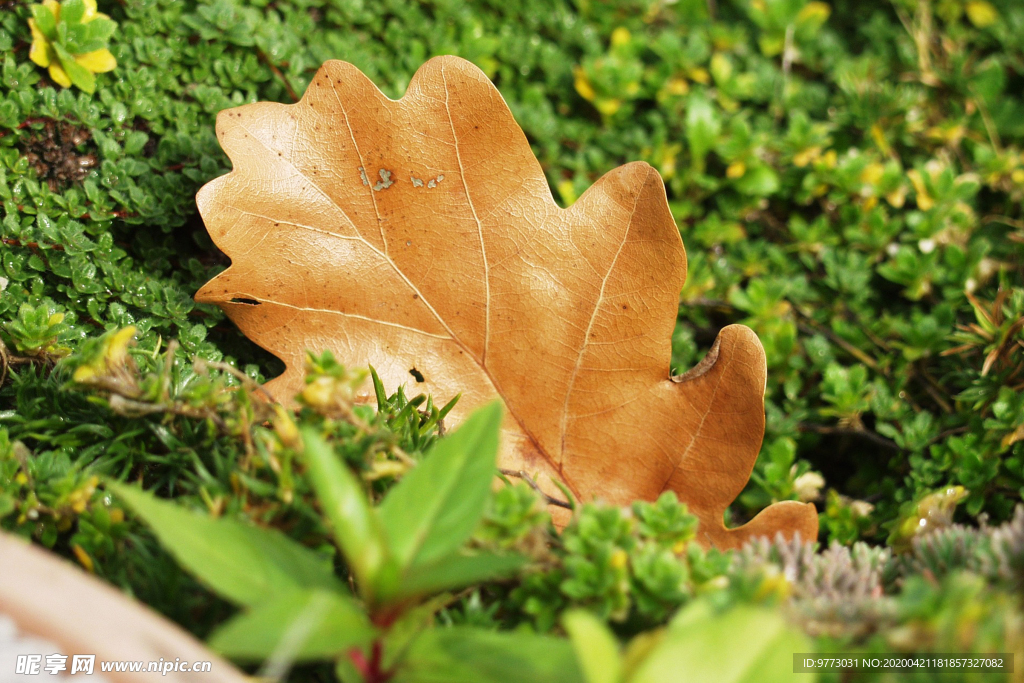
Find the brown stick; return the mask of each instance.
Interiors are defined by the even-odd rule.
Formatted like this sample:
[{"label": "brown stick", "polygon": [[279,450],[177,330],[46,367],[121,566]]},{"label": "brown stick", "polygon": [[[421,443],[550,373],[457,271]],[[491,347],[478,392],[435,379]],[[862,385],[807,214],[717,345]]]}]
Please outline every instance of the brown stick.
[{"label": "brown stick", "polygon": [[543,491],[536,482],[524,471],[499,468],[499,471],[504,475],[521,479],[527,483],[532,489],[545,499],[548,504],[567,509],[573,509],[571,504],[567,502],[553,497]]}]

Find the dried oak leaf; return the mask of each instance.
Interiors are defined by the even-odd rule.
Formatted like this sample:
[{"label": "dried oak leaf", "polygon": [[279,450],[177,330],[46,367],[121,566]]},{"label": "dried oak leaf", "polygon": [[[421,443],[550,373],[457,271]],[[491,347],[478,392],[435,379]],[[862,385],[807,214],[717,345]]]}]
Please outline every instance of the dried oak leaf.
[{"label": "dried oak leaf", "polygon": [[201,288],[196,301],[219,304],[248,337],[285,361],[288,370],[267,385],[276,398],[288,400],[302,388],[304,351],[330,349],[346,364],[375,366],[390,391],[403,382],[442,401],[462,392],[452,423],[497,396],[507,407],[501,466],[538,474],[543,489],[558,494],[549,478],[561,480],[580,499],[624,504],[672,490],[700,517],[702,542],[734,548],[751,536],[800,533],[805,538],[817,537],[817,517],[813,506],[792,502],[774,503],[743,527],[726,529],[722,514],[747,483],[763,437],[766,367],[762,347],[751,329],[734,325],[723,329],[706,359],[682,377],[670,376],[670,343],[686,269],[685,252],[659,174],[645,163],[631,163],[607,173],[567,210],[556,206],[541,167],[498,91],[474,65],[455,57],[432,58],[415,74],[403,99],[390,101],[353,64],[327,61],[298,104],[255,103],[220,113],[217,135],[234,169],[203,187],[196,200],[214,242],[232,259],[232,266]]}]

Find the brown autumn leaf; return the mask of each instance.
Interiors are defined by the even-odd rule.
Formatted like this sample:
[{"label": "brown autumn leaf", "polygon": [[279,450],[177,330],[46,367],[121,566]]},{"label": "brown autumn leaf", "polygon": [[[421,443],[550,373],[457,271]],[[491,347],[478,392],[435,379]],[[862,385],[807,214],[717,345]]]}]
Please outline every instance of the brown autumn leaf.
[{"label": "brown autumn leaf", "polygon": [[233,171],[204,186],[196,199],[213,241],[232,259],[232,266],[204,286],[195,299],[220,305],[247,336],[285,361],[288,370],[267,385],[276,398],[287,400],[301,390],[305,350],[330,349],[346,365],[376,367],[389,392],[404,382],[442,402],[461,392],[452,423],[496,396],[508,407],[500,463],[505,468],[538,474],[542,489],[559,494],[549,479],[559,479],[581,500],[600,498],[619,505],[674,490],[700,518],[702,541],[730,548],[755,535],[818,535],[814,506],[789,501],[771,505],[742,528],[725,529],[722,513],[748,480],[763,437],[766,368],[763,350],[754,333],[743,325],[724,328],[706,359],[682,377],[670,377],[670,343],[686,269],[685,252],[659,174],[645,163],[631,163],[607,173],[568,210],[556,206],[541,167],[498,91],[475,66],[454,56],[431,59],[415,74],[403,99],[390,101],[355,66],[338,60],[325,63],[298,104],[255,103],[220,113],[217,136],[233,163]]}]

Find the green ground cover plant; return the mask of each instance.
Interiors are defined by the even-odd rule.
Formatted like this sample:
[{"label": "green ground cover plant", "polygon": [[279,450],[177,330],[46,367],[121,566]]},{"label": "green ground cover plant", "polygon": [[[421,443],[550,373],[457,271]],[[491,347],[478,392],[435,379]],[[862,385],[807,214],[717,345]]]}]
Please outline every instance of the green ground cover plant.
[{"label": "green ground cover plant", "polygon": [[[117,61],[63,69],[71,87],[32,57],[42,4],[0,2],[0,198],[3,202],[0,289],[0,526],[53,550],[128,591],[205,639],[265,607],[224,592],[207,573],[176,563],[176,550],[124,481],[173,506],[301,544],[310,571],[355,578],[356,597],[337,598],[340,625],[370,620],[372,635],[349,634],[360,653],[312,650],[287,674],[294,680],[369,680],[375,642],[408,653],[408,680],[509,680],[505,669],[453,668],[461,652],[537,652],[536,680],[578,667],[578,681],[660,680],[658,671],[698,666],[700,647],[728,648],[731,634],[750,629],[822,652],[1021,652],[1024,519],[1016,510],[1024,487],[1024,7],[1014,0],[740,0],[660,2],[385,2],[128,0],[98,4],[111,23],[88,30],[89,3],[64,0],[61,17],[81,35],[51,27],[58,62],[106,48]],[[743,322],[756,330],[768,354],[767,433],[751,484],[729,512],[737,524],[777,499],[814,500],[821,511],[820,553],[803,545],[765,542],[725,555],[692,544],[694,520],[672,497],[623,509],[581,505],[573,525],[557,534],[529,483],[516,480],[486,496],[452,554],[521,558],[455,586],[425,587],[397,611],[411,626],[381,625],[368,572],[330,512],[330,494],[378,510],[455,437],[441,436],[445,408],[414,391],[379,392],[377,408],[351,405],[351,386],[360,374],[312,348],[303,410],[293,415],[262,400],[256,383],[279,373],[280,363],[244,339],[216,307],[194,304],[194,291],[228,264],[210,242],[194,207],[197,188],[229,169],[214,135],[214,117],[225,108],[260,100],[294,102],[325,59],[349,60],[395,98],[421,63],[435,54],[458,54],[491,76],[523,127],[561,204],[569,204],[604,172],[626,161],[645,159],[663,175],[690,261],[673,346],[675,368],[693,367],[725,324]],[[317,475],[312,450],[354,474]],[[298,571],[289,565],[273,576],[283,586]],[[348,477],[349,492],[323,492]]]}]

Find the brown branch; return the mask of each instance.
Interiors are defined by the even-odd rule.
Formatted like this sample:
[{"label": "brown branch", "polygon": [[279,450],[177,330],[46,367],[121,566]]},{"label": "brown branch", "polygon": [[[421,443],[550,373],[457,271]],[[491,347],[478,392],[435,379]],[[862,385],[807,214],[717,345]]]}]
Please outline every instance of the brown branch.
[{"label": "brown branch", "polygon": [[946,430],[930,440],[927,445],[929,446],[942,441],[951,436],[964,433],[970,431],[970,428],[967,424],[962,426]]},{"label": "brown branch", "polygon": [[1020,230],[1024,230],[1024,221],[1011,218],[1012,217],[994,214],[990,214],[983,217],[980,222],[983,224],[991,222],[1001,223]]},{"label": "brown branch", "polygon": [[28,356],[19,356],[12,354],[10,350],[0,338],[0,386],[3,386],[8,376],[11,366],[36,364],[46,366],[53,366],[62,356],[53,354],[49,354],[44,351],[38,352],[37,354]]},{"label": "brown branch", "polygon": [[181,403],[157,404],[136,400],[119,393],[111,393],[109,400],[110,408],[117,414],[127,416],[138,416],[150,414],[161,413],[202,420],[211,420],[222,434],[228,434],[229,430],[224,420],[213,410],[201,410],[189,407]]},{"label": "brown branch", "polygon": [[822,334],[828,338],[858,360],[872,369],[877,371],[879,369],[877,361],[872,358],[852,344],[830,330],[817,327],[808,323],[799,323],[797,328],[806,334]]},{"label": "brown branch", "polygon": [[528,475],[524,470],[512,470],[501,468],[498,470],[504,475],[521,479],[527,483],[532,489],[545,499],[548,504],[572,510],[573,508],[571,504],[565,501],[552,497],[542,490],[533,478]]},{"label": "brown branch", "polygon": [[905,450],[894,441],[890,439],[871,431],[863,429],[848,428],[813,424],[800,422],[798,425],[800,431],[831,435],[853,436],[867,440],[886,448],[893,450],[900,451]]},{"label": "brown branch", "polygon": [[270,403],[276,403],[277,401],[269,391],[262,385],[254,381],[247,375],[230,365],[226,363],[218,361],[210,361],[199,358],[195,360],[192,367],[199,373],[206,374],[207,368],[213,368],[229,374],[237,379],[247,388],[253,392],[260,392],[264,394]]},{"label": "brown branch", "polygon": [[258,57],[272,72],[278,80],[282,83],[293,102],[298,102],[300,98],[289,82],[287,78],[275,64],[271,61],[269,57],[261,48],[257,47],[256,50]]},{"label": "brown branch", "polygon": [[928,373],[926,369],[915,364],[910,367],[914,371],[914,376],[923,380],[922,384],[926,391],[945,413],[950,414],[954,412],[953,408],[945,399],[942,395],[946,390]]},{"label": "brown branch", "polygon": [[64,246],[57,244],[41,244],[35,241],[29,242],[21,242],[20,240],[13,238],[2,238],[2,243],[7,246],[22,247],[30,249],[34,251],[45,248],[61,251],[65,250]]}]

